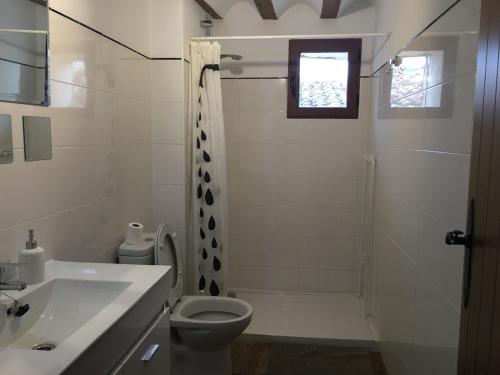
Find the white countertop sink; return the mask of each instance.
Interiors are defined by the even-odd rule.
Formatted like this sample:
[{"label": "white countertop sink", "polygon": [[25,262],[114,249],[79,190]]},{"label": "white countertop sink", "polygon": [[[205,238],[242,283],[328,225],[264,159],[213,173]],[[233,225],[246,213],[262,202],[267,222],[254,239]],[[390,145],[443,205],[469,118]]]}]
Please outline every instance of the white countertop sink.
[{"label": "white countertop sink", "polygon": [[[23,317],[7,318],[6,309],[12,305],[12,301],[2,295],[0,299],[0,374],[22,374],[52,375],[61,373],[105,332],[124,316],[159,280],[165,277],[170,267],[83,263],[49,261],[46,265],[47,276],[45,282],[36,285],[28,286],[26,290],[20,292],[6,291],[8,295],[30,305],[30,309]],[[32,350],[38,344],[54,345],[55,349],[48,351]],[[163,301],[158,301],[157,310],[161,308]]]}]

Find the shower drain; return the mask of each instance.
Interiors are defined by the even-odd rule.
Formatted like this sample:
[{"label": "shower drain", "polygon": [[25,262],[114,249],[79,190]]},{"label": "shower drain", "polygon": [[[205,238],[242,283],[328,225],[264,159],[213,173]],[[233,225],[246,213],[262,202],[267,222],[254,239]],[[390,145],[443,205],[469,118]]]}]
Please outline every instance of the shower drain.
[{"label": "shower drain", "polygon": [[41,344],[34,345],[32,348],[32,350],[41,351],[50,351],[56,348],[56,344],[52,343],[39,343]]}]

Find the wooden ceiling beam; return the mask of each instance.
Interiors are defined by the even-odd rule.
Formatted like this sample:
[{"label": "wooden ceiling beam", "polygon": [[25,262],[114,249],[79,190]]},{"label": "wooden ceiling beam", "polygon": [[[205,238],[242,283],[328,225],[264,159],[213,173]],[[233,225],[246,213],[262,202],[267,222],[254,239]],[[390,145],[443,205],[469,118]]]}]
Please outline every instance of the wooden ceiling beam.
[{"label": "wooden ceiling beam", "polygon": [[254,0],[254,2],[262,18],[268,20],[276,20],[278,19],[272,0]]},{"label": "wooden ceiling beam", "polygon": [[213,18],[216,19],[220,19],[224,18],[220,16],[205,0],[195,0],[198,5],[207,13]]},{"label": "wooden ceiling beam", "polygon": [[47,5],[47,0],[30,0],[30,1],[42,6],[46,7]]},{"label": "wooden ceiling beam", "polygon": [[321,16],[322,19],[334,19],[338,18],[339,10],[340,10],[341,0],[323,0]]}]

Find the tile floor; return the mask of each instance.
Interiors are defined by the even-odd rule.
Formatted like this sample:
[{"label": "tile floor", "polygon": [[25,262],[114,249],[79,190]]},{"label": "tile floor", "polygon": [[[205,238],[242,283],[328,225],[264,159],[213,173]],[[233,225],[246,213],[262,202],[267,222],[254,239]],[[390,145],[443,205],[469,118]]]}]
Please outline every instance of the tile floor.
[{"label": "tile floor", "polygon": [[244,333],[244,338],[256,341],[288,342],[372,348],[376,340],[364,315],[360,299],[354,294],[301,294],[274,292],[258,292],[236,291],[237,297],[250,303],[254,308],[254,314],[251,324]]}]

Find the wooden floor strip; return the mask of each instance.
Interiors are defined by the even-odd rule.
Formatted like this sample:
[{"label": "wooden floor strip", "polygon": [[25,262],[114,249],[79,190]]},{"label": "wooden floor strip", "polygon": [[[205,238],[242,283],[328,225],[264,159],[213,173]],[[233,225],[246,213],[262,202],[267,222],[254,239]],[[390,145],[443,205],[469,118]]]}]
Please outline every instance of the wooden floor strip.
[{"label": "wooden floor strip", "polygon": [[295,344],[242,342],[235,342],[232,347],[233,375],[387,375],[380,353],[372,352],[364,349],[340,347]]}]

